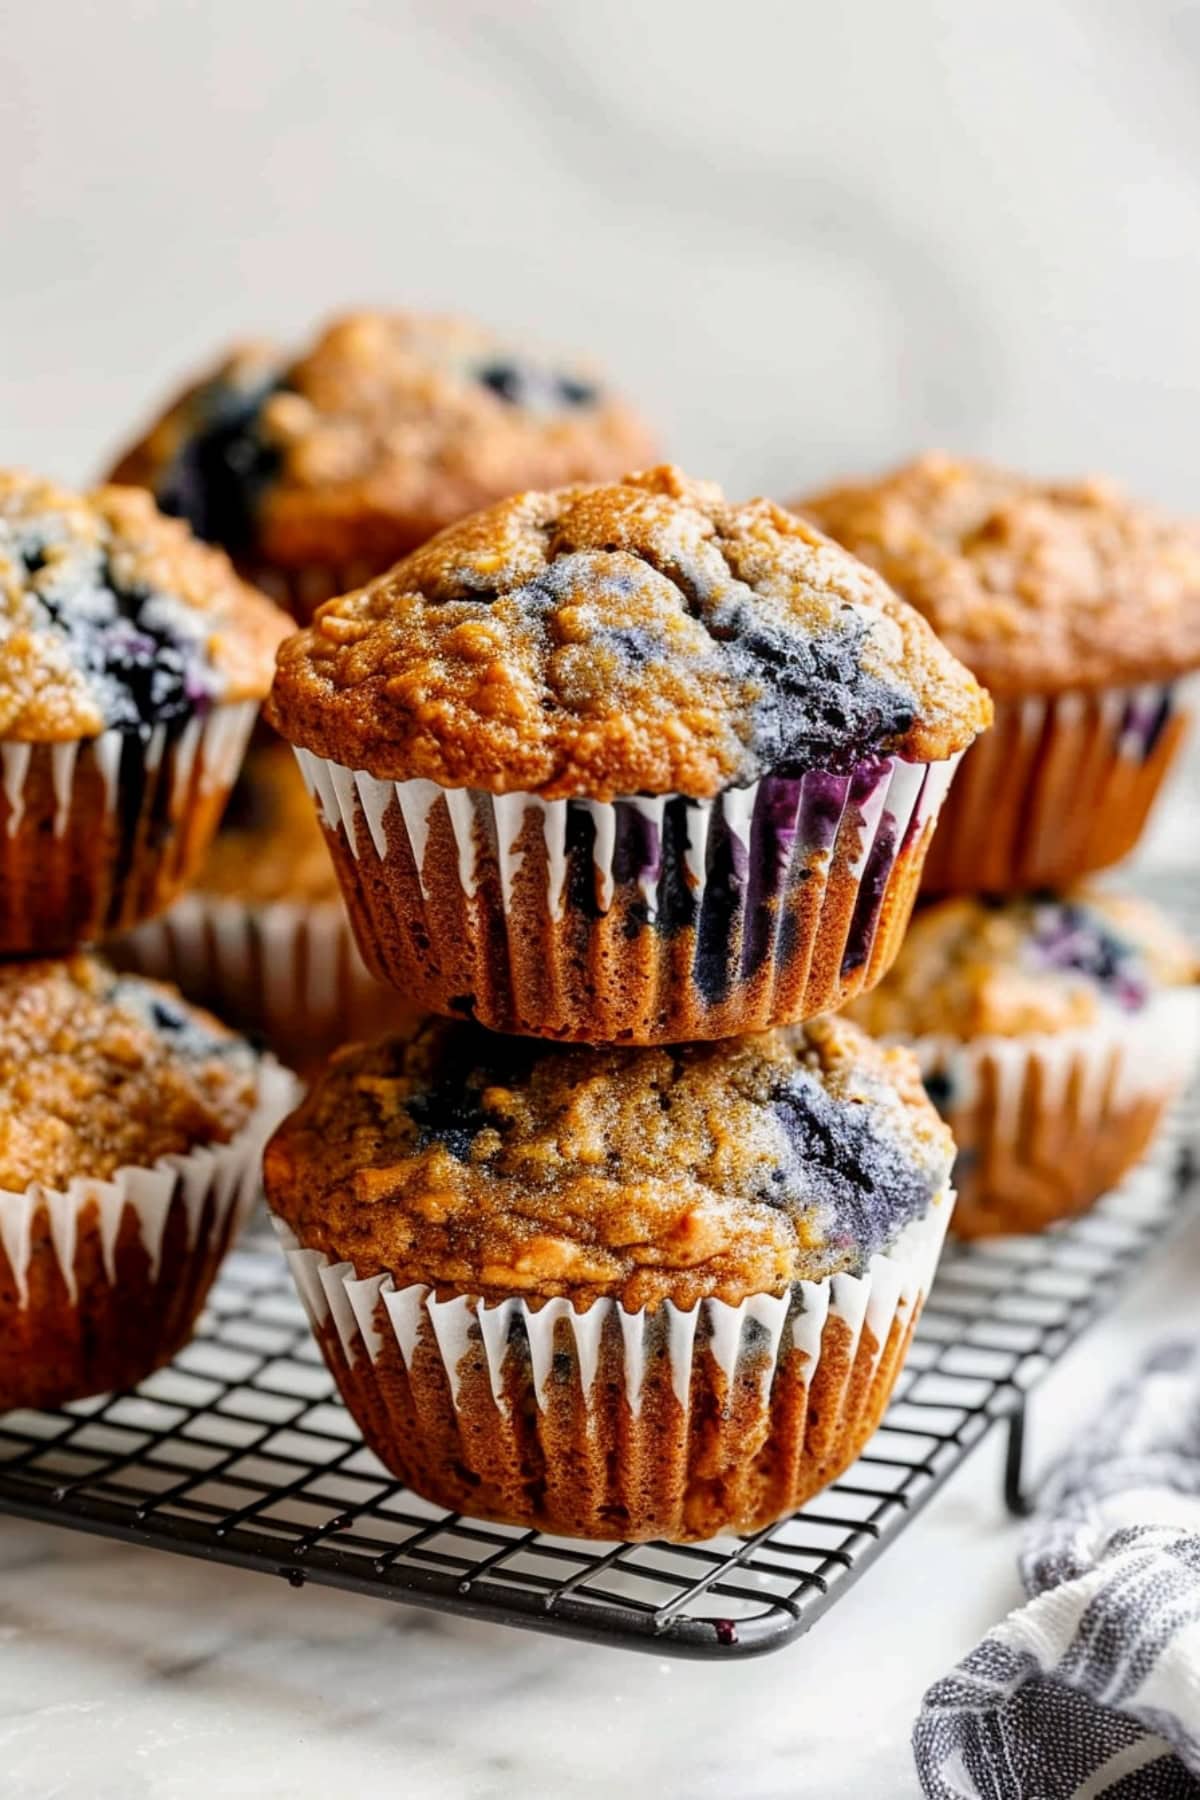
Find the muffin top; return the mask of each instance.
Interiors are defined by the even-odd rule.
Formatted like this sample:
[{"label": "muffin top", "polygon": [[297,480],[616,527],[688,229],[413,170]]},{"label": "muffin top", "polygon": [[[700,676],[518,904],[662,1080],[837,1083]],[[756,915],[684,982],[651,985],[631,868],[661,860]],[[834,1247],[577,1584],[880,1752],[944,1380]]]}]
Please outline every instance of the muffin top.
[{"label": "muffin top", "polygon": [[299,356],[262,344],[239,347],[174,401],[145,437],[118,461],[113,478],[151,488],[163,510],[185,517],[197,532],[256,564],[294,572],[312,565],[361,565],[364,580],[455,519],[521,487],[606,478],[650,452],[649,434],[638,418],[606,389],[595,371],[515,348],[474,322],[398,312],[365,311],[337,319]]},{"label": "muffin top", "polygon": [[1015,697],[1134,681],[1163,679],[1200,666],[1200,525],[1172,520],[1131,500],[1109,482],[1043,483],[989,466],[934,452],[874,481],[841,486],[795,503],[810,519],[875,568],[928,619],[937,633],[998,697]]},{"label": "muffin top", "polygon": [[0,471],[0,734],[9,740],[51,743],[96,736],[108,729],[138,731],[207,710],[216,702],[261,699],[270,685],[275,647],[290,628],[288,619],[262,595],[239,581],[225,555],[195,541],[184,525],[163,517],[145,492],[108,486],[78,495],[27,473]]},{"label": "muffin top", "polygon": [[858,1272],[928,1208],[946,1184],[953,1142],[925,1096],[909,1053],[881,1049],[839,1019],[825,1019],[741,1039],[660,1049],[568,1047],[495,1037],[467,1024],[431,1020],[410,1040],[394,1037],[341,1052],[267,1148],[265,1175],[270,1204],[309,1246],[354,1263],[361,1274],[390,1270],[398,1285],[425,1281],[443,1293],[618,1299],[629,1309],[714,1296],[730,1302],[843,1270]]},{"label": "muffin top", "polygon": [[0,964],[0,1190],[20,1192],[33,1183],[62,1191],[75,1178],[109,1179],[120,1167],[151,1167],[162,1157],[229,1140],[248,1122],[257,1098],[257,1062],[249,1046],[206,1013],[187,1005],[172,987],[116,973],[93,955],[76,955],[72,959]]},{"label": "muffin top", "polygon": [[367,587],[322,606],[312,626],[284,644],[267,716],[295,745],[384,779],[428,778],[445,786],[595,798],[676,792],[700,798],[771,772],[838,768],[891,753],[914,761],[945,758],[962,749],[991,718],[988,698],[921,620],[879,578],[795,516],[763,499],[734,506],[715,488],[664,466],[611,485],[519,494],[448,529]]},{"label": "muffin top", "polygon": [[848,1011],[867,1031],[889,1037],[947,1036],[967,1041],[984,1035],[1012,1036],[1062,1031],[1141,1011],[1156,993],[1200,981],[1200,962],[1189,944],[1160,912],[1144,901],[1081,888],[1064,897],[1037,896],[1001,901],[959,897],[934,903],[917,914],[891,971],[873,991],[852,1003]]},{"label": "muffin top", "polygon": [[319,904],[336,900],[339,892],[336,874],[312,804],[291,751],[285,744],[267,742],[252,748],[239,774],[219,829],[194,885],[202,893],[266,904],[282,900]]}]

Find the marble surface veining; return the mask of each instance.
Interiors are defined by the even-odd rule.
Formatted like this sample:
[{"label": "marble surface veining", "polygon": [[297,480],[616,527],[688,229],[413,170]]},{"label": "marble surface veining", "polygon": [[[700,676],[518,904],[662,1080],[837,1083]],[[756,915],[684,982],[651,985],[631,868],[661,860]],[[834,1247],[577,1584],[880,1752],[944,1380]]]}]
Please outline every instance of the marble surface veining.
[{"label": "marble surface veining", "polygon": [[[0,42],[0,458],[85,480],[173,381],[234,334],[302,332],[313,317],[354,300],[468,308],[506,328],[595,351],[653,414],[677,457],[736,492],[794,490],[940,441],[1054,472],[1103,467],[1172,506],[1195,508],[1200,410],[1200,12],[1178,0],[1016,0],[992,10],[943,0],[812,8],[746,0],[728,16],[673,0],[646,9],[605,0],[548,8],[527,0],[378,0],[300,14],[282,0],[215,0],[201,8],[118,0],[103,8],[17,7]],[[644,1792],[693,1800],[912,1800],[908,1731],[920,1693],[1016,1595],[1015,1528],[1001,1517],[993,1443],[808,1639],[766,1660],[722,1667],[674,1663],[454,1624],[374,1603],[0,1519],[0,1796],[13,1800],[403,1795],[418,1800]],[[1138,1344],[1194,1322],[1200,1229],[1056,1373],[1035,1406],[1035,1448],[1072,1426]],[[1195,849],[1195,764],[1153,830],[1150,855],[1170,862]]]},{"label": "marble surface veining", "polygon": [[[995,1438],[807,1638],[763,1659],[720,1665],[686,1663],[548,1639],[282,1582],[44,1527],[0,1519],[0,1798],[17,1800],[86,1795],[88,1800],[303,1800],[336,1792],[414,1800],[596,1800],[624,1791],[700,1800],[916,1800],[908,1737],[922,1690],[1019,1597],[1015,1563],[1019,1532],[1000,1509],[1000,1438]],[[1097,1404],[1126,1361],[1167,1332],[1193,1326],[1200,1257],[1200,1220],[1051,1376],[1033,1404],[1033,1458]]]}]

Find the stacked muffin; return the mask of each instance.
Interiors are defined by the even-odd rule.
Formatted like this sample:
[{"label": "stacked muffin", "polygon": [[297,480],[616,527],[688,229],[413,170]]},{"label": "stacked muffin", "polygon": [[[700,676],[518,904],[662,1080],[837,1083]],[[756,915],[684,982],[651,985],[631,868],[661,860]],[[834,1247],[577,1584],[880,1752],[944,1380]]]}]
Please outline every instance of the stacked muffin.
[{"label": "stacked muffin", "polygon": [[898,949],[953,763],[991,716],[986,695],[914,612],[866,569],[793,515],[764,501],[734,507],[713,487],[662,468],[612,484],[522,493],[450,527],[364,588],[329,602],[283,647],[267,716],[298,751],[367,965],[435,1019],[414,1033],[341,1052],[267,1149],[266,1188],[325,1354],[364,1433],[386,1464],[431,1500],[478,1514],[590,1536],[689,1538],[755,1528],[791,1510],[853,1460],[886,1404],[946,1229],[952,1147],[906,1051],[879,1049],[848,1023],[814,1019],[876,983]]},{"label": "stacked muffin", "polygon": [[842,486],[800,503],[797,508],[884,575],[989,687],[997,701],[996,727],[967,757],[924,873],[924,892],[938,898],[921,914],[888,982],[855,1013],[866,1026],[914,1044],[959,1143],[957,1231],[973,1234],[1037,1228],[1091,1203],[1143,1153],[1161,1113],[1195,1062],[1195,957],[1149,909],[1097,896],[1075,884],[1131,852],[1183,736],[1200,658],[1200,530],[1139,506],[1108,484],[1046,485],[984,465],[931,454],[877,481]]},{"label": "stacked muffin", "polygon": [[271,603],[239,582],[225,558],[158,513],[147,495],[109,486],[81,496],[19,472],[0,474],[0,1114],[0,1407],[53,1404],[137,1380],[185,1342],[224,1248],[256,1189],[261,1143],[292,1097],[292,1083],[226,1029],[159,984],[123,978],[76,946],[145,917],[174,898],[204,855],[270,678],[273,653],[288,624]]},{"label": "stacked muffin", "polygon": [[[246,578],[278,598],[303,622],[320,602],[364,582],[461,515],[524,486],[613,477],[650,451],[650,432],[593,368],[509,343],[475,322],[396,312],[359,312],[334,320],[298,355],[264,344],[237,347],[177,398],[115,465],[112,478],[149,487],[160,507],[224,548]],[[285,1060],[306,1068],[343,1042],[406,1020],[407,1008],[395,989],[373,981],[358,956],[294,761],[265,735],[256,743],[216,844],[184,903],[116,947],[122,965],[176,980],[186,993],[268,1040]]]}]

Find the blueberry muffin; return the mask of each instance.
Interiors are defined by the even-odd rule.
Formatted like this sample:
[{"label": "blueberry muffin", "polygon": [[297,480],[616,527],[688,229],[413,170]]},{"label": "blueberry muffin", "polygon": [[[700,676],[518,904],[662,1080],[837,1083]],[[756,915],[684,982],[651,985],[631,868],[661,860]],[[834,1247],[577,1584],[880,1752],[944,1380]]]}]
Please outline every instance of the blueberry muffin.
[{"label": "blueberry muffin", "polygon": [[145,922],[110,947],[116,965],[168,980],[236,1027],[266,1041],[284,1063],[301,1072],[318,1067],[337,1046],[402,1025],[411,1015],[399,994],[370,976],[357,952],[328,850],[291,750],[273,737],[251,748],[219,828],[191,889],[161,917]]},{"label": "blueberry muffin", "polygon": [[494,1037],[471,1025],[432,1020],[409,1040],[394,1037],[341,1054],[267,1146],[266,1191],[325,1356],[369,1444],[393,1472],[438,1506],[578,1536],[687,1539],[763,1528],[838,1476],[858,1455],[886,1406],[933,1272],[951,1202],[946,1185],[953,1149],[907,1052],[880,1049],[843,1021],[825,1020],[713,1045],[592,1049]]},{"label": "blueberry muffin", "polygon": [[797,518],[764,500],[733,506],[713,487],[664,467],[611,485],[522,494],[453,526],[362,590],[329,603],[283,648],[267,717],[301,753],[367,964],[427,1010],[470,1016],[495,1029],[570,1040],[652,1042],[724,1036],[833,1009],[883,973],[902,935],[934,821],[957,755],[989,720],[988,698],[921,620],[871,573]]},{"label": "blueberry muffin", "polygon": [[26,473],[0,471],[0,955],[68,948],[152,914],[173,899],[200,861],[233,781],[259,703],[269,687],[276,645],[289,629],[285,614],[237,579],[224,555],[194,541],[180,523],[162,518],[144,492],[105,487],[80,496]]},{"label": "blueberry muffin", "polygon": [[924,872],[926,891],[1005,893],[1063,886],[1123,858],[1135,846],[1161,782],[1186,732],[1192,673],[1200,667],[1200,526],[1163,517],[1106,482],[1044,483],[983,464],[931,453],[877,480],[845,485],[797,503],[806,516],[882,573],[988,687],[997,701],[996,726],[965,762]]},{"label": "blueberry muffin", "polygon": [[191,1008],[169,987],[117,974],[93,956],[0,964],[0,1409],[59,1406],[69,1400],[131,1385],[172,1356],[187,1340],[223,1253],[257,1192],[262,1141],[293,1098],[292,1082],[209,1015]]},{"label": "blueberry muffin", "polygon": [[248,575],[305,619],[319,602],[369,579],[453,520],[521,488],[611,477],[651,452],[648,431],[593,370],[514,347],[471,321],[375,310],[335,319],[300,355],[262,344],[238,348],[180,396],[116,466],[113,479],[149,487],[163,510],[185,518],[199,535],[224,546]]},{"label": "blueberry muffin", "polygon": [[959,1196],[954,1229],[962,1235],[1034,1230],[1087,1206],[1115,1183],[1143,1155],[1169,1102],[1194,1069],[1198,1042],[1200,961],[1168,920],[1145,902],[1080,888],[1061,898],[1046,895],[1001,902],[948,898],[919,911],[893,968],[877,989],[854,1004],[851,1014],[870,1032],[914,1047],[931,1095],[951,1127],[960,1150],[955,1175]]}]

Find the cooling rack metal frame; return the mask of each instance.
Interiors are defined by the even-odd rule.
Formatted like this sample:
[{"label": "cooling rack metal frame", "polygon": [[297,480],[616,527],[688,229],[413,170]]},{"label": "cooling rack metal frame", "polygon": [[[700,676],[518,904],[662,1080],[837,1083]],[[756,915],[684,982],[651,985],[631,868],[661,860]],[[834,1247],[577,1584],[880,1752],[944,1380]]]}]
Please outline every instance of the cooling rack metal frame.
[{"label": "cooling rack metal frame", "polygon": [[260,1234],[229,1258],[196,1338],[175,1362],[131,1393],[75,1405],[59,1413],[13,1413],[0,1418],[0,1511],[270,1573],[299,1587],[308,1582],[616,1646],[690,1657],[744,1656],[776,1649],[812,1626],[893,1541],[997,1422],[1009,1424],[1006,1498],[1018,1510],[1026,1394],[1184,1214],[1196,1190],[1200,1108],[1194,1096],[1177,1109],[1148,1163],[1088,1215],[1040,1237],[949,1247],[882,1428],[851,1471],[788,1521],[752,1537],[692,1546],[592,1544],[472,1520],[430,1507],[382,1472],[335,1395],[276,1247]]}]

